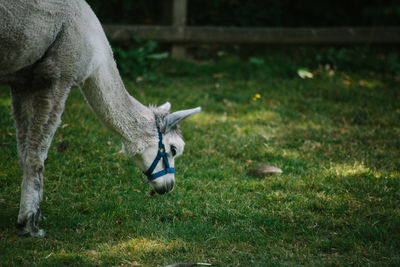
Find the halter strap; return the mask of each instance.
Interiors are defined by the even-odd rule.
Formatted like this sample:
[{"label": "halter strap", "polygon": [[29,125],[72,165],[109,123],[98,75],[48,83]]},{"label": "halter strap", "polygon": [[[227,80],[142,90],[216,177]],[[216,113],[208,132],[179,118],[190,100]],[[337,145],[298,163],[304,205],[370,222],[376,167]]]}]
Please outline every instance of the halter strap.
[{"label": "halter strap", "polygon": [[[158,144],[159,148],[156,157],[153,162],[149,168],[144,174],[148,177],[148,181],[150,182],[156,179],[169,173],[175,173],[175,169],[170,167],[166,152],[165,151],[165,147],[163,143],[162,142],[162,134],[159,130],[158,133],[159,140]],[[164,169],[158,172],[153,174],[153,172],[160,160],[161,159],[163,159],[165,165]]]}]

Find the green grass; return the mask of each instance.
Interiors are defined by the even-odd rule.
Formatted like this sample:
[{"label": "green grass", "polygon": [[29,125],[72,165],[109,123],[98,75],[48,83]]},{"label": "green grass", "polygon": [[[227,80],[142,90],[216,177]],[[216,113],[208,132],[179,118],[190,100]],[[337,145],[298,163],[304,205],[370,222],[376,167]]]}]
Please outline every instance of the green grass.
[{"label": "green grass", "polygon": [[[211,263],[215,266],[372,265],[400,265],[400,110],[399,77],[392,73],[338,70],[330,77],[326,71],[318,72],[313,79],[301,80],[295,73],[297,65],[273,64],[255,65],[232,56],[217,62],[204,64],[166,61],[158,70],[160,77],[158,81],[138,83],[126,80],[127,90],[143,103],[161,104],[169,100],[173,110],[202,106],[204,112],[184,122],[181,127],[186,143],[185,154],[176,161],[177,186],[172,194],[148,197],[148,186],[139,181],[140,172],[126,156],[120,153],[120,143],[100,123],[89,109],[78,89],[74,88],[67,102],[62,125],[55,135],[46,165],[45,195],[41,210],[48,219],[40,225],[48,232],[44,239],[18,237],[14,224],[17,218],[22,174],[17,164],[16,143],[8,89],[0,89],[0,265],[58,266],[63,265],[130,265],[159,266],[179,262],[198,261]],[[283,169],[283,175],[253,178],[245,173],[256,164],[269,164]],[[256,93],[261,97],[254,100]]]}]

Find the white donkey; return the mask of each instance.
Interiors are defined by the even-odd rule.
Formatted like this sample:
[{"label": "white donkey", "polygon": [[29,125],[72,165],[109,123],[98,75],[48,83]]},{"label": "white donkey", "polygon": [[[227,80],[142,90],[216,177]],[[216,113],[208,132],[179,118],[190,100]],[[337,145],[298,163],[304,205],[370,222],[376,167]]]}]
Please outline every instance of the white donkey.
[{"label": "white donkey", "polygon": [[72,86],[78,85],[91,108],[104,125],[121,139],[125,153],[130,156],[137,165],[148,177],[153,190],[161,194],[171,191],[175,185],[174,168],[174,158],[182,154],[184,147],[184,143],[177,128],[177,122],[201,110],[200,108],[169,113],[170,106],[168,102],[159,107],[146,107],[129,95],[125,89],[113,58],[112,51],[99,21],[87,3],[83,0],[0,0],[0,82],[10,86],[11,92],[13,116],[17,132],[19,162],[23,172],[20,208],[17,223],[20,235],[44,236],[45,232],[36,226],[40,216],[40,203],[43,197],[43,179],[44,163],[53,136],[60,123],[66,100]]}]

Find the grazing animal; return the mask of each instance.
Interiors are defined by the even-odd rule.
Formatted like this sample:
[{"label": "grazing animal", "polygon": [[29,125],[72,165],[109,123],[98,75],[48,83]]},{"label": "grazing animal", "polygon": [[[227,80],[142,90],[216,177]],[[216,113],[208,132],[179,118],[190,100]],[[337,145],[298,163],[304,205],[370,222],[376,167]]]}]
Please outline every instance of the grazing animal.
[{"label": "grazing animal", "polygon": [[186,117],[201,111],[200,107],[193,109],[169,113],[170,106],[168,102],[159,107],[146,107],[129,95],[124,86],[113,58],[112,51],[99,21],[87,3],[83,0],[0,0],[0,83],[8,85],[11,89],[12,113],[16,125],[19,163],[23,173],[20,207],[17,222],[20,235],[44,236],[45,232],[37,227],[37,223],[40,218],[40,203],[43,198],[43,179],[44,163],[54,134],[60,123],[66,100],[72,86],[78,86],[92,110],[107,128],[120,138],[125,152],[148,177],[153,190],[161,194],[171,191],[175,185],[174,166],[174,158],[182,154],[184,147],[184,143],[177,128],[177,123]]}]

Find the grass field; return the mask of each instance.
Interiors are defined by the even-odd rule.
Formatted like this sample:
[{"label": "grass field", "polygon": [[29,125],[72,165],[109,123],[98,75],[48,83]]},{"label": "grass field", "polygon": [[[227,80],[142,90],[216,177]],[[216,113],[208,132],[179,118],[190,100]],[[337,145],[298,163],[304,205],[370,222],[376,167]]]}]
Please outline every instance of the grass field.
[{"label": "grass field", "polygon": [[[302,79],[295,73],[302,60],[290,63],[275,62],[271,59],[247,61],[236,57],[227,57],[212,62],[196,63],[165,61],[157,70],[159,79],[149,82],[125,81],[128,91],[144,104],[161,104],[169,100],[173,110],[202,106],[203,112],[182,123],[181,127],[186,144],[184,155],[176,161],[177,186],[172,194],[150,197],[148,185],[140,183],[140,172],[126,156],[120,153],[121,145],[101,124],[90,110],[78,89],[74,88],[68,100],[62,123],[55,136],[46,162],[45,193],[42,210],[47,219],[40,224],[48,234],[44,239],[18,237],[14,225],[18,214],[21,174],[17,161],[15,132],[10,114],[11,108],[8,88],[0,88],[0,266],[33,265],[47,266],[80,265],[160,266],[180,262],[208,262],[216,266],[273,266],[400,265],[400,82],[398,74],[375,70],[371,73],[365,65],[353,71],[314,66],[312,79]],[[259,164],[268,164],[282,168],[283,174],[255,179],[247,174],[247,170]]]}]

